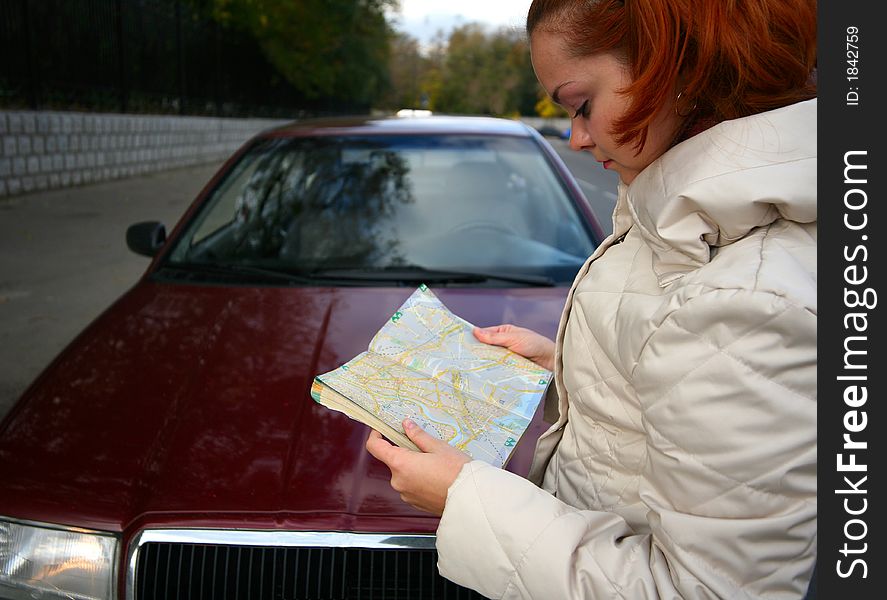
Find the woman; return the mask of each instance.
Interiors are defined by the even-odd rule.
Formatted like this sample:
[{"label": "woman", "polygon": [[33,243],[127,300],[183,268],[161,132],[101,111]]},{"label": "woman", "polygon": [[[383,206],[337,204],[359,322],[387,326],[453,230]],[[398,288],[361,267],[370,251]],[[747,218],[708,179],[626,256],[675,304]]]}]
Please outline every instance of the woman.
[{"label": "woman", "polygon": [[572,114],[571,147],[587,152],[621,177],[612,234],[579,271],[563,312],[556,342],[510,324],[475,331],[479,340],[509,348],[555,371],[559,418],[538,443],[529,481],[469,458],[406,422],[407,433],[424,452],[395,448],[374,431],[367,443],[368,450],[392,469],[392,486],[412,505],[442,515],[438,533],[439,569],[444,576],[493,598],[801,598],[807,588],[816,558],[816,197],[815,2],[798,0],[625,0],[535,0],[526,20],[536,75],[549,94]]}]

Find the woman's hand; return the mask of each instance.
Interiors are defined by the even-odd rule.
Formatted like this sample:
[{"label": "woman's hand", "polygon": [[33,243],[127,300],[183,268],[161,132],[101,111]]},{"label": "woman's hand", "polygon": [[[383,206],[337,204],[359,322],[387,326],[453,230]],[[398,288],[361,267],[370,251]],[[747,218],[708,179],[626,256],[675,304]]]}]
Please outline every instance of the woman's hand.
[{"label": "woman's hand", "polygon": [[483,328],[476,328],[472,331],[478,340],[485,343],[504,347],[528,359],[550,371],[554,370],[555,343],[548,338],[534,331],[509,324],[501,325]]},{"label": "woman's hand", "polygon": [[366,443],[366,449],[373,456],[387,465],[391,471],[391,487],[399,492],[403,501],[416,508],[440,516],[443,512],[448,490],[463,466],[472,460],[467,454],[430,435],[407,418],[402,424],[409,439],[422,451],[418,452],[396,446],[387,441],[379,432],[373,430]]}]

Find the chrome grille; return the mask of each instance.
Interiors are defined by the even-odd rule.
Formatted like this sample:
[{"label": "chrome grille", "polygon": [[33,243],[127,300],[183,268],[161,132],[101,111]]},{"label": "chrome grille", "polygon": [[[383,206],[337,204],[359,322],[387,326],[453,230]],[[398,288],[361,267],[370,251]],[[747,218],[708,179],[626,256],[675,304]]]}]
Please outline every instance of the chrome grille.
[{"label": "chrome grille", "polygon": [[136,600],[221,600],[225,599],[288,600],[363,600],[482,599],[480,595],[440,577],[436,567],[437,554],[433,548],[374,547],[319,547],[240,544],[194,543],[174,541],[142,541],[133,552],[134,575],[129,582],[132,587],[127,596]]}]

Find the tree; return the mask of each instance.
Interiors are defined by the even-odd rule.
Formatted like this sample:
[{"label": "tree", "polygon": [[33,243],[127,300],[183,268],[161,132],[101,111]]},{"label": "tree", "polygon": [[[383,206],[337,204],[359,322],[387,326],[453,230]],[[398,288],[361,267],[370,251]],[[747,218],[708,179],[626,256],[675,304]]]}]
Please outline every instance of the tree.
[{"label": "tree", "polygon": [[503,116],[512,116],[532,113],[538,87],[530,64],[529,49],[525,37],[522,33],[506,28],[501,28],[491,33],[479,24],[466,24],[453,30],[447,41],[441,79],[442,85],[436,104],[436,109],[446,112]]},{"label": "tree", "polygon": [[370,106],[388,87],[389,42],[394,35],[385,17],[385,8],[398,6],[396,0],[193,0],[201,4],[208,4],[213,18],[224,25],[246,29],[256,38],[269,60],[289,82],[309,99],[328,99],[354,106]]},{"label": "tree", "polygon": [[556,118],[569,117],[569,114],[561,107],[554,103],[551,98],[544,90],[540,89],[539,98],[535,105],[535,111],[540,117],[547,118]]},{"label": "tree", "polygon": [[405,33],[398,33],[392,38],[389,65],[389,73],[390,89],[383,99],[382,104],[392,109],[401,108],[424,108],[422,99],[427,97],[427,92],[423,89],[422,80],[428,69],[427,61],[420,52],[418,40]]}]

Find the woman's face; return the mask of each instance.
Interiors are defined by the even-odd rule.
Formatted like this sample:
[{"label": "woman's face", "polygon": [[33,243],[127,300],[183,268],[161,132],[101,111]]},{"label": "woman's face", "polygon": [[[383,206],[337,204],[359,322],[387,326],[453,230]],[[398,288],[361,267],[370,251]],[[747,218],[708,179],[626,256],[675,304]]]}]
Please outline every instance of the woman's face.
[{"label": "woman's face", "polygon": [[576,58],[571,57],[564,49],[562,36],[539,29],[531,37],[532,62],[537,78],[554,101],[566,109],[572,117],[570,143],[572,149],[588,151],[607,169],[617,172],[624,183],[630,184],[641,171],[668,149],[682,121],[675,112],[673,102],[661,107],[649,129],[645,146],[638,155],[634,144],[619,145],[611,132],[614,124],[628,108],[628,98],[619,92],[632,82],[629,66],[615,54],[603,53]]}]

